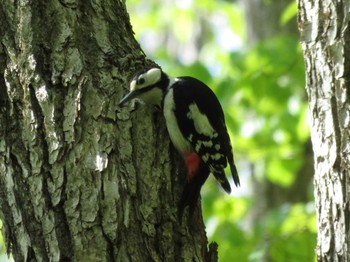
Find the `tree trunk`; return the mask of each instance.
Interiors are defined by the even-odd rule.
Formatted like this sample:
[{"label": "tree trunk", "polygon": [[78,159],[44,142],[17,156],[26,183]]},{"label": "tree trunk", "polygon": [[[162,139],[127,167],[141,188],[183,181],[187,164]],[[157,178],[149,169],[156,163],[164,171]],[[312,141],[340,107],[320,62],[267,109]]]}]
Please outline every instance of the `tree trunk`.
[{"label": "tree trunk", "polygon": [[[287,188],[271,182],[267,179],[263,180],[259,179],[255,174],[255,166],[252,164],[251,180],[251,184],[254,203],[253,207],[250,209],[249,222],[252,226],[259,222],[267,212],[272,209],[287,203],[305,202],[309,201],[307,192],[311,181],[313,172],[312,167],[313,153],[310,147],[311,141],[306,141],[303,158],[306,160],[296,174],[295,182],[291,186]],[[290,0],[276,0],[272,1],[260,0],[240,0],[240,4],[243,6],[247,35],[247,42],[249,46],[253,46],[267,39],[272,39],[278,36],[285,35],[292,35],[297,37],[297,30],[296,21],[292,20],[286,24],[282,25],[280,21],[282,14],[290,3]]]},{"label": "tree trunk", "polygon": [[350,0],[345,1],[317,0],[318,1],[298,0],[299,12],[299,27],[304,55],[307,77],[306,87],[308,94],[312,143],[315,156],[315,176],[314,180],[318,231],[317,250],[318,261],[349,261],[350,252],[349,247],[349,218],[350,185],[349,181],[350,161],[349,113],[350,104],[349,97],[350,67],[349,61],[350,55],[350,18],[349,14]]},{"label": "tree trunk", "polygon": [[283,26],[280,21],[281,20],[281,16],[285,9],[290,3],[290,0],[274,0],[270,1],[262,0],[240,0],[240,4],[243,6],[246,28],[247,42],[250,46],[254,45],[263,40],[269,38],[274,37],[278,35],[285,34],[296,34],[297,30],[294,21],[290,22]]},{"label": "tree trunk", "polygon": [[185,179],[181,162],[172,150],[161,114],[145,106],[136,111],[136,105],[121,109],[116,106],[126,89],[133,73],[149,64],[133,36],[124,1],[76,1],[72,0],[48,1],[16,1],[2,0],[0,4],[0,207],[4,235],[8,250],[12,253],[16,261],[205,261],[217,260],[214,244],[211,252],[207,253],[207,241],[200,211],[191,227],[178,224],[176,207]]}]

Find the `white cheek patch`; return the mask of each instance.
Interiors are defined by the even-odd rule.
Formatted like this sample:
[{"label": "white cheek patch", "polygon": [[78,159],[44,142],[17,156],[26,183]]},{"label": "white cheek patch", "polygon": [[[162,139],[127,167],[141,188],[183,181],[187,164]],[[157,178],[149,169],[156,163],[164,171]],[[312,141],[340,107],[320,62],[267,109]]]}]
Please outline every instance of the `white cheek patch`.
[{"label": "white cheek patch", "polygon": [[145,77],[146,81],[145,82],[149,84],[147,85],[151,85],[159,81],[161,77],[161,70],[158,68],[153,68],[148,71],[147,72],[144,77]]},{"label": "white cheek patch", "polygon": [[193,120],[194,126],[197,132],[204,135],[212,138],[213,137],[217,137],[218,135],[213,128],[210,123],[206,115],[202,114],[199,109],[197,105],[193,103],[189,107],[189,111],[187,115],[188,118]]},{"label": "white cheek patch", "polygon": [[159,105],[159,107],[162,100],[162,96],[163,94],[162,92],[159,88],[155,88],[145,93],[141,94],[139,98],[145,102],[150,104]]},{"label": "white cheek patch", "polygon": [[130,91],[132,92],[136,90],[136,80],[133,80],[130,84]]},{"label": "white cheek patch", "polygon": [[[151,69],[145,73],[138,76],[138,78],[131,81],[129,89],[130,89],[130,92],[141,89],[145,87],[150,86],[156,83],[160,80],[161,76],[161,70],[158,68],[153,68]],[[142,77],[144,81],[142,83],[138,83],[139,80],[142,79]]]}]

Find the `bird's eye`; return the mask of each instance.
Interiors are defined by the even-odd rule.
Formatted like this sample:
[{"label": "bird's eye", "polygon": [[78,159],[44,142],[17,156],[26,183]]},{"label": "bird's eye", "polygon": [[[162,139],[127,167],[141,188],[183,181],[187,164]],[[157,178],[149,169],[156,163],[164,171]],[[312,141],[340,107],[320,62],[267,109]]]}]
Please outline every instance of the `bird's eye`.
[{"label": "bird's eye", "polygon": [[144,84],[145,83],[145,79],[144,78],[140,78],[138,81],[138,84]]}]

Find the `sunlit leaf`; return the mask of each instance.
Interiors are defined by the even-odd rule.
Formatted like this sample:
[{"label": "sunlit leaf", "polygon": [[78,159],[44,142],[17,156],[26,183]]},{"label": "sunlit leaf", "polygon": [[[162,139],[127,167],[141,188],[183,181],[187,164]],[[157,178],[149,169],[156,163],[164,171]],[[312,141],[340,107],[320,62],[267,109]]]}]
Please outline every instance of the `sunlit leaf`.
[{"label": "sunlit leaf", "polygon": [[297,2],[295,1],[291,1],[285,9],[281,16],[281,24],[284,25],[286,24],[293,18],[297,15]]}]

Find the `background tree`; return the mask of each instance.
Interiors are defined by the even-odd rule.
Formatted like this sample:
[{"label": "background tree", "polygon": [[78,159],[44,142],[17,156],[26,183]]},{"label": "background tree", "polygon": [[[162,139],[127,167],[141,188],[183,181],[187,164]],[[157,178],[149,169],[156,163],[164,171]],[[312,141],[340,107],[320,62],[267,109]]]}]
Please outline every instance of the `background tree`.
[{"label": "background tree", "polygon": [[[149,64],[133,36],[124,1],[5,1],[0,2],[0,175],[0,212],[7,251],[12,253],[16,261],[204,261],[207,255],[206,249],[207,242],[199,211],[193,227],[179,226],[176,215],[176,205],[184,180],[175,155],[170,159],[169,139],[161,116],[151,108],[143,107],[135,112],[135,106],[119,110],[116,106],[134,72]],[[208,258],[215,260],[215,251]]]},{"label": "background tree", "polygon": [[[267,213],[272,209],[281,207],[284,203],[292,203],[309,202],[308,190],[313,174],[313,170],[312,166],[313,156],[309,138],[302,144],[300,144],[300,149],[294,148],[295,151],[277,156],[278,161],[285,162],[296,160],[297,158],[291,155],[297,153],[304,157],[304,162],[296,167],[293,176],[293,180],[288,187],[280,183],[277,183],[268,179],[261,180],[252,172],[252,178],[253,196],[255,204],[251,209],[251,223],[255,224]],[[281,22],[283,15],[295,6],[290,0],[267,2],[263,0],[256,1],[240,1],[243,7],[247,34],[247,43],[253,48],[260,43],[273,46],[268,42],[277,42],[279,38],[283,41],[294,41],[299,38],[294,18]],[[284,86],[277,84],[281,77],[285,76],[291,72],[286,73],[282,71],[273,74],[267,70],[265,77],[272,78],[266,83],[271,85],[271,91],[282,88]],[[288,70],[288,65],[293,72],[300,62],[301,57],[292,52],[292,56],[285,60],[285,70]],[[298,86],[290,85],[290,92],[286,100],[289,100],[296,96],[304,103],[304,94],[299,85],[299,81]],[[280,110],[276,110],[275,114],[290,114],[286,108]],[[277,125],[282,126],[283,120],[281,116],[281,120]],[[286,42],[283,42],[287,47],[291,45]],[[298,67],[296,71],[302,75]],[[288,166],[293,171],[293,165]],[[272,115],[265,118],[275,117]],[[303,142],[300,138],[298,142]]]},{"label": "background tree", "polygon": [[298,4],[299,12],[299,25],[307,75],[307,81],[306,85],[309,101],[309,115],[313,148],[315,155],[315,193],[318,231],[317,246],[317,261],[349,261],[349,211],[349,193],[350,188],[349,181],[349,143],[349,94],[350,68],[349,64],[350,54],[349,49],[350,45],[349,14],[350,1],[313,1],[299,0]]}]

